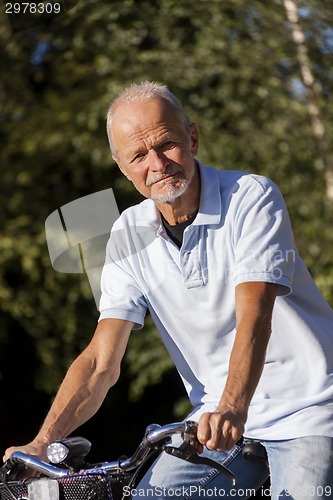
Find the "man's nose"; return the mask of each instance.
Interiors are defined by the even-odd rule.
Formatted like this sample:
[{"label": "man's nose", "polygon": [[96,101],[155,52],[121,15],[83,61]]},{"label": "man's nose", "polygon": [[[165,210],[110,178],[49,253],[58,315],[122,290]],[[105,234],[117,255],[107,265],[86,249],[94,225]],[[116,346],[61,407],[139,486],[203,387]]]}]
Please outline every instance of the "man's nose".
[{"label": "man's nose", "polygon": [[153,171],[154,172],[164,172],[168,164],[168,159],[164,153],[159,151],[153,150],[154,149],[150,150],[148,156],[148,160],[149,170]]}]

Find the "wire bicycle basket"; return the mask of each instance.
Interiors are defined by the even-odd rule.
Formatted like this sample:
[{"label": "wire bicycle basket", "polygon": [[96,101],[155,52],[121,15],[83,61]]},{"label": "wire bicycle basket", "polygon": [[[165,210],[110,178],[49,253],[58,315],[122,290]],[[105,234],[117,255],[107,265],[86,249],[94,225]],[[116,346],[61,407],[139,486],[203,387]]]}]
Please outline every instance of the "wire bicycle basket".
[{"label": "wire bicycle basket", "polygon": [[110,474],[103,471],[98,471],[94,472],[73,474],[59,479],[39,478],[22,481],[11,481],[0,484],[0,500],[54,500],[116,500],[122,498],[124,486],[129,485],[132,475],[130,474]]}]

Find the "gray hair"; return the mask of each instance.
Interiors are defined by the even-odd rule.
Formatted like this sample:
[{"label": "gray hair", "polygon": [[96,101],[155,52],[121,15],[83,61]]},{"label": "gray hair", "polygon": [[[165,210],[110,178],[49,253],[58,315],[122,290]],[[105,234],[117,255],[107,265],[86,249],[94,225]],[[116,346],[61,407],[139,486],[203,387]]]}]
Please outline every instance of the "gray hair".
[{"label": "gray hair", "polygon": [[173,106],[179,118],[183,124],[185,130],[189,130],[192,124],[192,122],[187,115],[181,103],[167,87],[156,82],[145,81],[138,84],[134,84],[120,92],[116,98],[114,99],[109,108],[106,116],[107,122],[106,124],[108,137],[111,150],[114,156],[117,157],[117,153],[112,142],[111,133],[111,126],[114,113],[117,107],[122,104],[140,102],[145,102],[154,98],[160,98],[165,100]]}]

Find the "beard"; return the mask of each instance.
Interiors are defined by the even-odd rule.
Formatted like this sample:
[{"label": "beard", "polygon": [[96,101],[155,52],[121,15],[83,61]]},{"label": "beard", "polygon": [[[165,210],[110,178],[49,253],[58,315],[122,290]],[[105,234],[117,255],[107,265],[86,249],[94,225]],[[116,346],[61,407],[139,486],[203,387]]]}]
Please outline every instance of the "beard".
[{"label": "beard", "polygon": [[156,193],[154,196],[153,192],[150,197],[154,202],[161,203],[172,203],[186,191],[191,181],[187,179],[181,179],[176,186],[171,184],[164,187],[163,193]]},{"label": "beard", "polygon": [[[165,180],[165,183],[163,187],[161,187],[162,192],[158,192],[154,195],[154,187],[151,192],[150,197],[154,202],[161,203],[172,203],[179,197],[184,194],[191,182],[194,174],[189,179],[185,178],[184,174],[182,170],[178,168],[170,168],[163,174],[155,174],[150,176],[147,180],[147,187],[153,186],[156,182]],[[172,177],[177,174],[180,174],[180,177]]]}]

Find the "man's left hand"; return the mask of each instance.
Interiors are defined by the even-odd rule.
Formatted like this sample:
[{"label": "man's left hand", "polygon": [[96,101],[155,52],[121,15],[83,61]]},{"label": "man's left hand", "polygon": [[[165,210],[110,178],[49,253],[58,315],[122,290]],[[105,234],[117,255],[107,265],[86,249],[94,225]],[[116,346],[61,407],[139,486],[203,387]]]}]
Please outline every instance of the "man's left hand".
[{"label": "man's left hand", "polygon": [[[245,418],[239,413],[236,410],[228,410],[205,413],[201,416],[198,424],[197,437],[202,446],[206,446],[207,449],[220,451],[229,450],[241,439],[244,431]],[[203,450],[200,448],[199,452]]]}]

